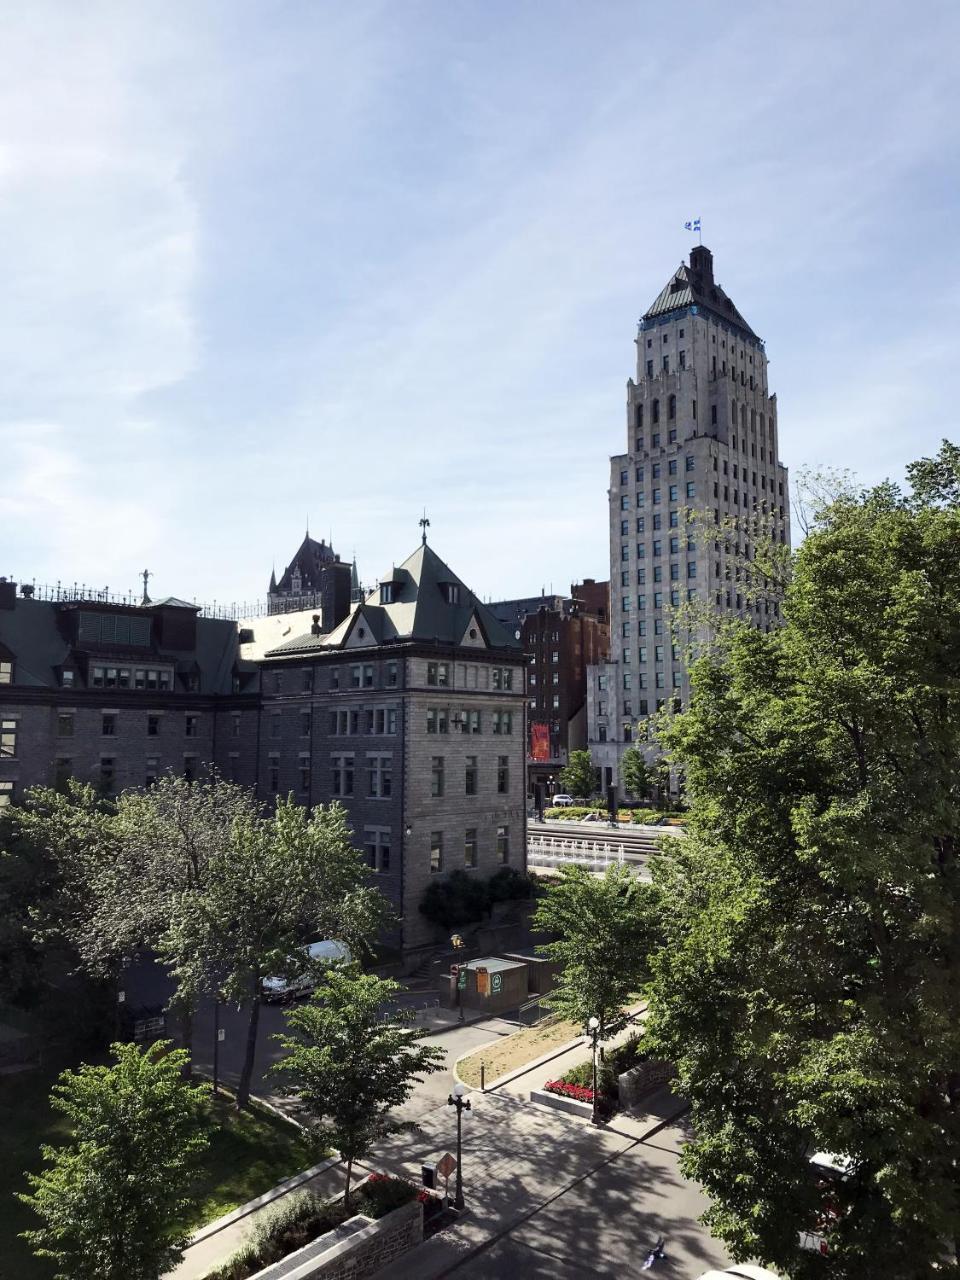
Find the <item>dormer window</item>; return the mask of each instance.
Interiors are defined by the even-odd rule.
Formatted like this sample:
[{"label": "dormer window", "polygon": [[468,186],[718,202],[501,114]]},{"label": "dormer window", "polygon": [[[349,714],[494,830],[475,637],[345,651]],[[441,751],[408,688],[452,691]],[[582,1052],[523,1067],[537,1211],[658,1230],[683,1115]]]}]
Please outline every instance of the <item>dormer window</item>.
[{"label": "dormer window", "polygon": [[392,581],[380,583],[380,605],[387,605],[395,602],[395,590],[396,584]]},{"label": "dormer window", "polygon": [[460,602],[460,588],[458,583],[443,583],[442,588],[446,602],[451,605],[458,605]]}]

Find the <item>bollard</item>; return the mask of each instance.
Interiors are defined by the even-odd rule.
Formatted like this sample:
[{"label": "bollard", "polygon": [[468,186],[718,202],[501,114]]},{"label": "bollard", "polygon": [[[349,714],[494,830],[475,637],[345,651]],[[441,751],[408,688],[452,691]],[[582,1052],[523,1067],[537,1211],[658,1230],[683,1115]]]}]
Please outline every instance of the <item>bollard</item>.
[{"label": "bollard", "polygon": [[485,1064],[482,1060],[480,1066],[481,1088],[481,1092],[485,1092]]}]

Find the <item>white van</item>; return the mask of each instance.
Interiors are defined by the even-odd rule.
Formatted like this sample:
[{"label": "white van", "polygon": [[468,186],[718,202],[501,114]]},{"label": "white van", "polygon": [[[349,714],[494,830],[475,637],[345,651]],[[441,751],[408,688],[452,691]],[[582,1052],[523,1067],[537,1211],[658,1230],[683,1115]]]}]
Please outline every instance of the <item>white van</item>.
[{"label": "white van", "polygon": [[309,966],[300,974],[292,978],[276,977],[267,977],[262,981],[263,1000],[268,1003],[282,1003],[308,993],[313,989],[316,965],[324,966],[339,963],[349,963],[352,958],[349,948],[344,943],[332,940],[322,940],[310,944],[302,950]]}]

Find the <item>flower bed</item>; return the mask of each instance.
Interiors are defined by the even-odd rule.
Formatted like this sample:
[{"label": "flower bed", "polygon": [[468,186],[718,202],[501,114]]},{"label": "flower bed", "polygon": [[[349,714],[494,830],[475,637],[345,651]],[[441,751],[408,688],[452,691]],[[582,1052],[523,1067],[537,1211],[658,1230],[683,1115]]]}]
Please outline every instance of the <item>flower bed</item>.
[{"label": "flower bed", "polygon": [[544,1091],[570,1098],[576,1101],[591,1104],[594,1099],[594,1093],[592,1089],[581,1085],[566,1082],[562,1080],[547,1082],[544,1086]]}]

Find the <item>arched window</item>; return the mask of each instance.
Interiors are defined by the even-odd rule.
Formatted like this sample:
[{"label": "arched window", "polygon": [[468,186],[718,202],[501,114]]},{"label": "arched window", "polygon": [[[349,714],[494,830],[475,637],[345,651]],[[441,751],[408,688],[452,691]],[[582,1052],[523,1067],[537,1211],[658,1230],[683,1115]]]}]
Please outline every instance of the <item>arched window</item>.
[{"label": "arched window", "polygon": [[676,395],[670,394],[668,401],[668,418],[673,421],[676,417]]},{"label": "arched window", "polygon": [[652,410],[651,417],[652,423],[659,423],[659,399],[654,399],[652,402]]},{"label": "arched window", "polygon": [[636,429],[642,430],[644,425],[644,409],[643,404],[637,404],[635,411],[635,415]]}]

